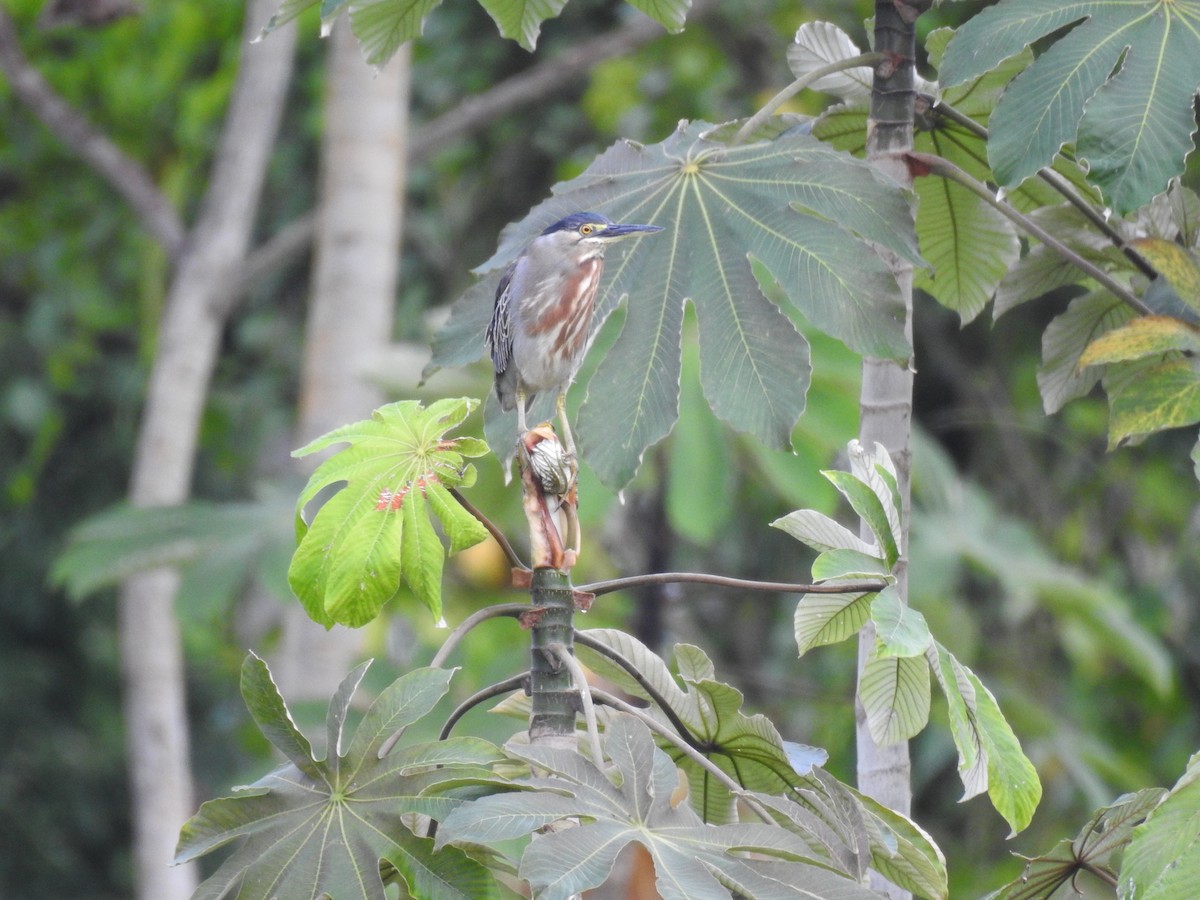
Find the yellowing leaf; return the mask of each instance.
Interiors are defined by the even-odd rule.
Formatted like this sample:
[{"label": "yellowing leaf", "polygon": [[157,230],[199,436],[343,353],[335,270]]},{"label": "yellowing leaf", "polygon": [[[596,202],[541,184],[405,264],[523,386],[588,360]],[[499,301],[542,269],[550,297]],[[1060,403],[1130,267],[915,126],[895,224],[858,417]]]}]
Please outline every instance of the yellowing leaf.
[{"label": "yellowing leaf", "polygon": [[1192,308],[1200,311],[1200,266],[1194,253],[1173,242],[1157,238],[1145,238],[1131,242],[1131,246],[1152,265],[1157,272],[1167,281],[1181,299]]},{"label": "yellowing leaf", "polygon": [[1123,326],[1107,332],[1087,346],[1078,361],[1077,368],[1101,364],[1133,360],[1174,351],[1200,351],[1200,331],[1186,323],[1168,316],[1145,316],[1133,320]]},{"label": "yellowing leaf", "polygon": [[1122,384],[1119,389],[1110,392],[1110,424],[1109,445],[1110,449],[1126,439],[1142,436],[1170,428],[1189,425],[1200,421],[1200,371],[1194,358],[1181,358],[1170,360],[1142,371]]}]

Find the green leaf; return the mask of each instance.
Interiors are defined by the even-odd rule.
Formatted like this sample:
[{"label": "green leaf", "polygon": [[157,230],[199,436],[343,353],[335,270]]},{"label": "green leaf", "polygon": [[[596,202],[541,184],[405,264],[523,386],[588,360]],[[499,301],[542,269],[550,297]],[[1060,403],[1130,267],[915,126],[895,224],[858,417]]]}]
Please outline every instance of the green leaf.
[{"label": "green leaf", "polygon": [[114,586],[132,574],[166,566],[179,568],[182,578],[177,600],[181,615],[197,620],[222,618],[253,582],[286,599],[288,586],[275,562],[295,546],[290,527],[283,527],[296,492],[289,482],[259,486],[254,500],[228,503],[193,502],[173,507],[135,508],[121,504],[92,515],[71,529],[66,545],[54,563],[50,577],[54,584],[65,587],[73,599],[82,599],[101,589]]},{"label": "green leaf", "polygon": [[868,729],[876,743],[883,746],[912,738],[923,729],[928,720],[930,705],[929,665],[923,657],[882,657],[874,652],[864,666],[860,676],[858,694],[867,718]]},{"label": "green leaf", "polygon": [[[686,689],[681,689],[667,669],[665,663],[633,638],[610,630],[588,631],[582,633],[621,653],[638,668],[653,690],[653,694],[596,651],[580,645],[595,670],[606,677],[615,673],[615,682],[632,694],[659,704],[655,694],[670,708],[674,720],[659,709],[654,716],[670,728],[681,722],[694,746],[702,747],[705,756],[747,789],[778,793],[799,778],[781,738],[771,722],[761,715],[748,716],[741,712],[744,696],[733,687],[715,680],[712,662],[700,648],[682,643],[675,647],[676,662]],[[733,798],[726,787],[663,737],[658,741],[688,776],[690,788],[689,800],[707,822],[728,822],[734,811]]]},{"label": "green leaf", "polygon": [[1176,319],[1166,316],[1144,316],[1134,319],[1125,325],[1107,332],[1087,346],[1078,363],[1079,367],[1140,359],[1148,356],[1165,354],[1174,351],[1185,351],[1193,353],[1200,351],[1200,330]]},{"label": "green leaf", "polygon": [[1016,185],[1050,162],[1063,145],[1074,142],[1077,156],[1088,162],[1092,177],[1120,215],[1135,209],[1166,188],[1169,180],[1181,173],[1194,128],[1192,99],[1200,83],[1200,54],[1195,53],[1196,13],[1190,4],[1085,0],[1047,4],[1039,0],[1007,0],[981,12],[962,26],[948,48],[939,71],[944,83],[951,86],[981,75],[1039,40],[1058,32],[1057,40],[1008,86],[992,118],[989,157],[1000,184]]},{"label": "green leaf", "polygon": [[1112,805],[1098,809],[1074,840],[1062,840],[1049,852],[1029,860],[1022,875],[1016,880],[989,895],[985,900],[1036,900],[1048,897],[1085,869],[1113,871],[1112,863],[1129,843],[1134,827],[1160,802],[1166,791],[1158,787],[1120,796]]},{"label": "green leaf", "polygon": [[1080,361],[1086,348],[1097,338],[1129,321],[1134,314],[1127,305],[1105,291],[1097,291],[1073,299],[1066,311],[1052,320],[1042,336],[1042,361],[1037,378],[1047,415],[1056,412],[1072,399],[1086,395],[1101,378],[1101,369],[1081,367]]},{"label": "green leaf", "polygon": [[849,502],[854,510],[870,528],[882,548],[884,562],[889,570],[895,564],[900,554],[889,511],[872,487],[850,473],[829,470],[821,472]]},{"label": "green leaf", "polygon": [[1189,895],[1200,881],[1200,755],[1192,756],[1184,775],[1142,824],[1136,827],[1121,866],[1117,895],[1125,900],[1165,900]]},{"label": "green leaf", "polygon": [[198,896],[237,896],[243,900],[325,896],[384,900],[379,862],[386,857],[406,880],[413,895],[453,898],[496,898],[501,894],[492,874],[457,848],[435,851],[432,840],[407,831],[405,813],[444,816],[462,801],[448,795],[426,794],[444,784],[470,776],[482,778],[504,757],[495,746],[473,737],[406,746],[380,760],[377,750],[393,725],[411,722],[426,714],[446,692],[451,671],[419,668],[397,680],[372,705],[345,755],[339,755],[346,712],[366,665],[351,672],[331,702],[327,718],[328,746],[325,760],[313,759],[303,736],[295,728],[263,662],[251,654],[243,668],[243,692],[260,726],[292,762],[230,797],[208,801],[182,829],[176,862],[189,861],[236,840],[241,843],[199,890]]},{"label": "green leaf", "polygon": [[[473,297],[492,293],[503,269],[549,222],[580,209],[592,209],[619,220],[662,225],[666,233],[610,250],[598,300],[595,328],[628,298],[621,332],[596,369],[576,427],[582,454],[605,483],[620,488],[632,477],[646,448],[667,434],[678,416],[683,304],[691,302],[697,313],[703,392],[717,416],[774,447],[786,448],[803,405],[810,372],[807,350],[789,316],[764,297],[751,265],[759,261],[786,293],[790,314],[801,316],[861,353],[904,359],[911,353],[903,332],[903,312],[895,282],[883,259],[865,241],[876,242],[909,260],[918,260],[907,193],[874,169],[803,134],[789,133],[775,140],[730,147],[708,137],[709,124],[691,122],[655,146],[618,143],[516,225],[505,230],[497,253],[482,266],[488,287],[473,290]],[[479,357],[487,318],[465,304],[457,305],[431,366]],[[510,445],[511,418],[488,418],[487,433],[494,446]]]},{"label": "green leaf", "polygon": [[265,661],[251,652],[243,662],[241,674],[241,692],[247,707],[263,735],[287,758],[306,775],[315,779],[320,777],[319,770],[313,761],[311,745],[294,723],[283,699],[279,693]]},{"label": "green leaf", "polygon": [[573,819],[572,827],[549,830],[527,845],[518,873],[529,882],[535,896],[548,900],[562,900],[601,883],[609,874],[621,849],[632,841],[643,844],[654,862],[658,893],[666,900],[715,900],[729,897],[725,882],[759,886],[775,882],[812,885],[824,896],[863,898],[874,896],[854,879],[829,868],[824,858],[814,858],[810,845],[786,829],[758,824],[704,825],[687,804],[672,807],[671,798],[677,784],[677,771],[668,757],[656,748],[647,727],[626,714],[610,717],[604,744],[613,766],[610,776],[574,751],[511,744],[507,748],[513,756],[556,777],[532,777],[516,783],[531,790],[485,797],[451,812],[437,832],[437,847],[456,840],[492,844],[515,838],[564,819]]},{"label": "green leaf", "polygon": [[[468,399],[444,399],[423,408],[415,400],[392,404],[374,411],[372,418],[336,429],[295,452],[296,457],[307,455],[341,442],[351,446],[325,460],[311,476],[297,503],[298,546],[288,573],[289,582],[311,618],[328,627],[336,622],[356,627],[374,619],[405,582],[436,618],[441,614],[440,582],[445,551],[430,519],[430,512],[438,519],[455,552],[487,538],[486,530],[449,495],[449,488],[472,484],[476,469],[464,459],[486,454],[487,445],[475,438],[446,438],[446,433],[461,423],[477,403]],[[325,489],[340,484],[344,487],[321,507],[309,528],[302,515],[307,504]]]},{"label": "green leaf", "polygon": [[794,616],[794,630],[800,657],[814,647],[843,641],[855,635],[869,619],[870,606],[875,594],[867,593],[838,593],[834,594],[806,594],[801,597]]},{"label": "green leaf", "polygon": [[[793,75],[800,79],[825,66],[861,55],[861,51],[844,31],[827,21],[806,22],[799,27],[787,52],[787,60]],[[873,72],[869,66],[861,66],[823,76],[810,84],[809,89],[833,94],[845,103],[869,100],[873,79]]]},{"label": "green leaf", "polygon": [[877,545],[869,544],[854,533],[831,518],[814,510],[797,510],[770,523],[772,527],[778,528],[810,547],[819,551],[848,550],[882,559],[882,552]]},{"label": "green leaf", "polygon": [[691,0],[626,0],[630,5],[639,10],[660,24],[669,32],[674,34],[683,31],[686,17],[691,5]]},{"label": "green leaf", "polygon": [[878,643],[875,654],[883,659],[890,656],[901,657],[913,657],[925,654],[933,639],[923,615],[902,601],[898,591],[893,587],[888,587],[879,593],[871,605],[871,618],[875,623]]},{"label": "green leaf", "polygon": [[260,41],[266,37],[272,32],[283,25],[291,21],[308,9],[318,5],[322,0],[285,0],[280,5],[276,13],[272,15],[258,36],[255,41]]},{"label": "green leaf", "polygon": [[495,22],[504,37],[516,40],[522,47],[531,52],[535,49],[540,32],[541,23],[546,20],[558,16],[566,4],[567,0],[480,0],[481,4]]},{"label": "green leaf", "polygon": [[1041,796],[1041,784],[1033,765],[1025,755],[991,693],[971,670],[957,661],[941,644],[934,642],[926,654],[947,699],[952,733],[959,752],[959,771],[965,787],[964,801],[986,789],[994,807],[1008,823],[1014,835],[1028,826]]},{"label": "green leaf", "polygon": [[1194,357],[1171,359],[1139,371],[1118,386],[1109,386],[1110,423],[1109,430],[1109,445],[1110,449],[1127,439],[1139,437],[1170,428],[1190,425],[1200,421],[1200,366]]},{"label": "green leaf", "polygon": [[948,898],[946,862],[940,849],[930,836],[913,821],[879,803],[872,798],[850,789],[867,814],[866,823],[870,831],[872,867],[893,883],[921,897],[934,898]]},{"label": "green leaf", "polygon": [[892,580],[891,572],[885,561],[874,554],[866,554],[848,550],[831,550],[820,554],[814,561],[812,567],[812,577],[814,582],[820,582],[853,579],[871,579]]},{"label": "green leaf", "polygon": [[389,61],[402,44],[421,35],[426,17],[442,0],[349,0],[349,13],[352,30],[360,43],[364,58],[369,65],[381,68]]}]

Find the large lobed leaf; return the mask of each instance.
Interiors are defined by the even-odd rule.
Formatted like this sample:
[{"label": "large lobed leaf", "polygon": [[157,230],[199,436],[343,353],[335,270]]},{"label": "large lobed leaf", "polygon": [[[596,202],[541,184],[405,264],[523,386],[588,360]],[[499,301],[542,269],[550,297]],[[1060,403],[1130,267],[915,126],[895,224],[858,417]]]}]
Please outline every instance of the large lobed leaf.
[{"label": "large lobed leaf", "polygon": [[987,897],[986,900],[1037,900],[1053,896],[1057,890],[1071,881],[1083,870],[1100,871],[1115,881],[1114,862],[1128,845],[1135,826],[1161,801],[1166,792],[1158,787],[1120,796],[1112,805],[1097,810],[1075,838],[1061,841],[1048,853],[1031,859],[1020,877]]},{"label": "large lobed leaf", "polygon": [[1165,900],[1190,894],[1200,880],[1200,753],[1192,757],[1183,776],[1152,811],[1145,822],[1134,829],[1132,839],[1121,865],[1118,894],[1124,900]]},{"label": "large lobed leaf", "polygon": [[[782,740],[769,720],[741,712],[742,694],[715,680],[712,663],[698,647],[677,644],[676,653],[682,688],[661,658],[624,632],[602,629],[582,633],[625,658],[641,679],[581,641],[579,645],[591,668],[632,695],[650,701],[650,713],[668,729],[680,724],[685,738],[777,815],[778,822],[806,841],[820,860],[858,878],[869,864],[903,887],[922,896],[941,897],[946,894],[946,866],[935,844],[907,819],[873,804],[821,770],[825,751]],[[656,740],[688,776],[690,805],[709,822],[729,822],[736,811],[730,791],[663,737]],[[667,706],[674,716],[667,716],[657,704]]]},{"label": "large lobed leaf", "polygon": [[1074,143],[1076,155],[1088,164],[1090,175],[1119,214],[1131,211],[1165,189],[1169,180],[1182,172],[1195,128],[1193,99],[1200,85],[1200,55],[1195,51],[1200,34],[1200,5],[1193,0],[1169,3],[1152,0],[1067,0],[1051,3],[1040,0],[1003,0],[965,22],[947,49],[940,73],[944,84],[957,85],[982,75],[1042,39],[1055,35],[1055,42],[1010,83],[992,118],[988,156],[1000,184],[1014,186],[1050,162],[1064,145]]},{"label": "large lobed leaf", "polygon": [[604,772],[574,751],[509,743],[508,753],[552,777],[534,776],[515,783],[532,790],[489,796],[458,808],[445,819],[436,836],[438,848],[460,840],[494,845],[554,825],[528,845],[518,870],[538,900],[563,900],[605,881],[623,847],[632,842],[642,843],[654,861],[657,891],[666,900],[728,900],[730,887],[747,890],[753,896],[855,898],[876,896],[852,877],[828,867],[805,841],[788,829],[761,824],[705,825],[687,804],[671,804],[678,780],[674,764],[654,743],[646,726],[627,714],[610,717],[604,741],[611,767]]},{"label": "large lobed leaf", "polygon": [[[903,333],[903,308],[894,280],[882,258],[864,239],[917,261],[908,194],[869,166],[802,133],[788,132],[774,140],[732,147],[719,142],[708,124],[687,122],[665,141],[648,147],[623,141],[603,153],[580,177],[556,187],[553,196],[503,233],[498,252],[478,269],[486,278],[456,303],[451,319],[436,344],[432,367],[479,358],[496,282],[509,261],[548,224],[569,213],[592,209],[614,219],[660,225],[667,231],[652,240],[630,242],[610,252],[597,310],[596,327],[621,303],[628,299],[623,328],[593,375],[578,421],[581,451],[606,484],[621,487],[632,477],[646,448],[668,434],[678,415],[684,303],[693,303],[697,313],[702,389],[717,416],[774,447],[785,448],[803,407],[809,376],[808,348],[790,318],[764,296],[751,268],[756,259],[783,289],[795,313],[864,354],[905,360],[911,352]],[[486,433],[496,447],[513,443],[492,415]]]},{"label": "large lobed leaf", "polygon": [[346,678],[328,706],[326,757],[317,760],[304,736],[296,727],[264,661],[250,653],[242,668],[242,691],[256,723],[290,763],[229,797],[208,801],[182,829],[175,861],[189,861],[237,840],[241,844],[197,891],[198,898],[236,896],[242,900],[270,900],[277,897],[327,897],[383,900],[385,895],[379,867],[384,859],[405,879],[413,895],[462,900],[499,897],[499,888],[489,871],[458,848],[435,850],[432,839],[416,835],[403,823],[406,813],[444,817],[460,802],[443,792],[431,796],[424,793],[456,778],[490,776],[490,767],[504,758],[499,749],[481,739],[465,738],[405,746],[380,759],[379,750],[392,733],[426,715],[446,692],[452,671],[428,668],[414,670],[394,682],[369,708],[347,749],[343,748],[344,727],[352,696],[368,665],[360,666]]},{"label": "large lobed leaf", "polygon": [[[448,489],[473,484],[476,470],[464,459],[485,454],[488,447],[475,437],[446,438],[445,434],[462,422],[477,403],[469,399],[443,399],[423,408],[415,400],[391,404],[374,411],[372,418],[335,429],[292,454],[301,457],[343,442],[351,445],[319,465],[297,501],[297,534],[299,541],[287,578],[311,618],[327,627],[337,623],[356,627],[369,621],[400,591],[402,579],[435,617],[441,614],[441,574],[445,551],[430,519],[435,516],[449,540],[451,554],[486,539],[486,529],[451,496]],[[321,507],[310,525],[303,519],[304,508],[324,490],[340,483],[345,486]]]}]

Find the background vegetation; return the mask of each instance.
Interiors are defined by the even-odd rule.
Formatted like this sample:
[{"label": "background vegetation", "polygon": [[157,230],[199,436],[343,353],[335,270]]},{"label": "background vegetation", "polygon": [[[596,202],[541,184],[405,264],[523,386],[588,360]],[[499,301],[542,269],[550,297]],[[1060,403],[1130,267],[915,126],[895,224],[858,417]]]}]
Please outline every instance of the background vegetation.
[{"label": "background vegetation", "polygon": [[[955,753],[945,729],[927,729],[914,744],[914,819],[929,830],[949,859],[952,896],[976,896],[1017,876],[1022,864],[1006,851],[1037,855],[1122,791],[1173,783],[1200,742],[1200,639],[1195,604],[1200,565],[1191,433],[1170,432],[1109,454],[1105,399],[1094,394],[1046,418],[1036,384],[1041,332],[1069,295],[961,326],[958,316],[918,296],[917,448],[910,597],[952,651],[991,685],[1042,778],[1046,793],[1031,828],[1006,846],[1004,823],[983,800],[960,806]],[[0,808],[18,813],[0,819],[0,895],[129,897],[129,824],[121,729],[115,593],[74,600],[47,578],[72,526],[126,496],[138,420],[168,282],[169,259],[113,190],[28,113],[7,82],[0,84],[0,731]],[[526,104],[424,148],[407,173],[405,233],[393,339],[411,350],[378,374],[393,398],[487,392],[487,368],[441,373],[419,389],[420,355],[448,303],[468,284],[468,269],[491,256],[500,230],[619,136],[657,142],[683,117],[720,121],[749,113],[789,79],[784,52],[798,25],[813,18],[837,22],[864,47],[869,3],[727,2],[700,10],[680,36],[663,36],[567,76]],[[686,350],[681,422],[669,440],[652,450],[621,504],[585,472],[583,511],[588,544],[577,580],[649,569],[706,569],[766,580],[794,580],[809,567],[792,540],[765,525],[798,505],[837,512],[834,491],[818,477],[857,430],[858,360],[835,342],[812,333],[815,377],[792,456],[767,450],[719,425],[699,397],[694,353]],[[197,213],[242,44],[241,4],[158,3],[108,24],[37,27],[42,3],[9,3],[24,52],[56,90],[149,171],[187,221]],[[853,654],[843,646],[795,659],[788,598],[738,598],[692,589],[603,598],[587,623],[625,626],[652,647],[695,640],[787,737],[828,748],[832,773],[853,781]],[[212,504],[277,497],[287,541],[287,450],[299,444],[294,429],[311,261],[300,253],[259,280],[227,327],[203,420],[193,496]],[[255,576],[188,579],[178,605],[184,628],[195,778],[201,799],[262,771],[267,749],[232,690],[246,647],[278,653],[287,555],[266,552]],[[417,135],[469,96],[533,71],[631,15],[617,3],[574,3],[543,28],[537,57],[496,37],[494,24],[475,3],[440,6],[413,52],[412,120]],[[303,39],[254,234],[261,242],[304,215],[316,201],[325,47]],[[507,564],[485,544],[448,568],[445,615],[449,623],[507,595]],[[368,688],[426,661],[441,632],[414,619],[371,626],[361,653],[378,657]],[[526,640],[513,628],[511,642],[471,643],[454,690],[460,697],[508,672]],[[480,460],[475,499],[519,531],[520,513],[495,460]],[[978,4],[959,2],[922,15],[921,32],[968,17]],[[820,98],[806,93],[795,108],[814,113]],[[475,731],[509,732],[481,716]]]}]

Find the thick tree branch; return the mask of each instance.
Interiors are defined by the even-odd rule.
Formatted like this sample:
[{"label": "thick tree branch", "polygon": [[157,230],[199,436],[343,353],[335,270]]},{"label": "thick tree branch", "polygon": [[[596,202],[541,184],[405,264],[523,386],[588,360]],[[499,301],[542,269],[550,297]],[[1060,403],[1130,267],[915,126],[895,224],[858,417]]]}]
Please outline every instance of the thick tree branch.
[{"label": "thick tree branch", "polygon": [[0,71],[4,72],[14,93],[49,130],[107,181],[132,208],[150,234],[172,259],[176,259],[181,251],[185,234],[184,225],[176,210],[145,169],[87,121],[85,117],[64,100],[28,60],[21,49],[15,25],[4,7],[0,5]]}]

